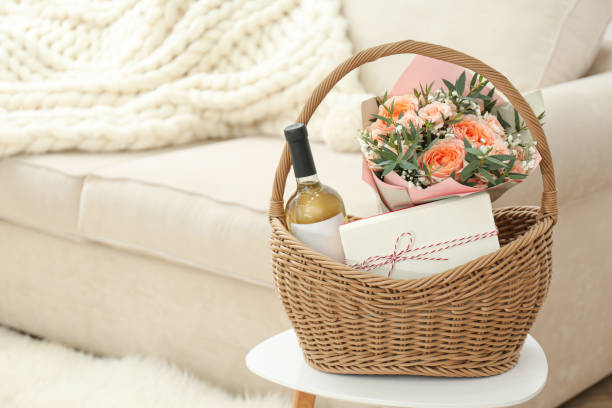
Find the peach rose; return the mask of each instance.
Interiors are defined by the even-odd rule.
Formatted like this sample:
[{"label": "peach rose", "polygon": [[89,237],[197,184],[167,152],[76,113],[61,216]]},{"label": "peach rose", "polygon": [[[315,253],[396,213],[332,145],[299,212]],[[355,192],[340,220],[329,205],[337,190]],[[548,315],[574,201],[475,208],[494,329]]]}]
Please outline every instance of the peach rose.
[{"label": "peach rose", "polygon": [[441,128],[444,124],[444,118],[448,118],[453,116],[456,112],[454,106],[441,102],[435,101],[421,108],[418,112],[419,116],[433,124],[436,129]]},{"label": "peach rose", "polygon": [[386,134],[391,130],[387,130],[382,128],[375,122],[372,124],[366,129],[370,134],[373,140],[381,140],[381,136]]},{"label": "peach rose", "polygon": [[449,177],[454,171],[458,173],[463,168],[465,156],[464,144],[461,140],[453,138],[438,140],[431,148],[423,153],[419,158],[419,164],[423,169],[426,164],[432,172],[432,179],[438,182]]},{"label": "peach rose", "polygon": [[400,124],[409,130],[410,130],[410,122],[416,128],[414,129],[418,129],[424,125],[425,121],[414,112],[412,111],[408,111],[399,119],[398,123]]},{"label": "peach rose", "polygon": [[474,147],[487,146],[493,145],[496,139],[496,135],[495,134],[486,121],[473,115],[465,115],[462,121],[453,125],[453,133],[462,140],[467,139]]},{"label": "peach rose", "polygon": [[487,112],[484,116],[484,119],[492,130],[496,134],[500,136],[505,136],[505,131],[504,129],[496,117]]},{"label": "peach rose", "polygon": [[[397,121],[400,115],[410,111],[416,111],[418,107],[418,100],[414,96],[406,95],[401,96],[395,96],[388,98],[384,105],[390,110],[393,104],[393,120]],[[390,116],[389,112],[381,105],[379,109],[378,115],[387,118],[391,117]]]},{"label": "peach rose", "polygon": [[513,151],[517,158],[511,170],[509,170],[513,173],[525,174],[527,173],[527,169],[523,166],[524,161],[524,153],[522,149],[523,148],[518,148],[513,150]]}]

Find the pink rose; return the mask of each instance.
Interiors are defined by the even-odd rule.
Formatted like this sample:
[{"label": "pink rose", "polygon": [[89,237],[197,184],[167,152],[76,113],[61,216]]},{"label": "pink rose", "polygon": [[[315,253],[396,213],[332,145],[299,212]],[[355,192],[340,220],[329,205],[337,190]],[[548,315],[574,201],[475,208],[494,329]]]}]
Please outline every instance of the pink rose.
[{"label": "pink rose", "polygon": [[430,149],[421,154],[418,160],[419,165],[423,168],[427,165],[432,172],[432,180],[438,182],[450,177],[453,171],[459,173],[464,166],[465,154],[464,145],[461,140],[454,138],[438,140]]},{"label": "pink rose", "polygon": [[492,147],[493,148],[490,154],[493,155],[508,155],[512,154],[509,149],[507,143],[500,137],[496,137]]},{"label": "pink rose", "polygon": [[421,108],[418,112],[419,116],[433,124],[436,129],[441,128],[444,124],[444,118],[449,118],[455,115],[455,107],[445,103],[435,101]]},{"label": "pink rose", "polygon": [[496,117],[487,112],[484,116],[484,119],[492,130],[496,134],[500,136],[505,136],[505,131],[504,129]]},{"label": "pink rose", "polygon": [[391,130],[384,129],[379,126],[378,126],[377,122],[374,122],[366,129],[370,134],[373,140],[381,140],[381,136],[385,135]]},{"label": "pink rose", "polygon": [[415,129],[418,129],[424,125],[425,121],[414,112],[412,111],[408,111],[400,118],[398,123],[400,124],[410,131],[410,124],[411,122]]},{"label": "pink rose", "polygon": [[522,147],[521,149],[520,147],[513,150],[514,154],[517,158],[512,169],[511,170],[512,173],[527,174],[528,170],[528,169],[523,166],[524,153]]}]

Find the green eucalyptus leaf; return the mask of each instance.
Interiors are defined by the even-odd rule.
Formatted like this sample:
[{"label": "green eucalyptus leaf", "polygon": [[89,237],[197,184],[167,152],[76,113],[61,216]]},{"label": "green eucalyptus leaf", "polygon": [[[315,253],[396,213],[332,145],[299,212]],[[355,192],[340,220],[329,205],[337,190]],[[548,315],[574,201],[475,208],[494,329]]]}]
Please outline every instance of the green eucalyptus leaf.
[{"label": "green eucalyptus leaf", "polygon": [[471,91],[472,96],[478,95],[478,97],[482,96],[480,93],[480,91],[484,89],[486,85],[485,83],[481,83],[475,88]]},{"label": "green eucalyptus leaf", "polygon": [[516,157],[513,155],[503,155],[499,154],[501,155],[492,155],[487,157],[490,158],[502,161],[510,160]]},{"label": "green eucalyptus leaf", "polygon": [[372,159],[373,162],[381,166],[384,166],[388,164],[393,162],[393,160],[390,160],[382,158],[375,158],[377,159]]},{"label": "green eucalyptus leaf", "polygon": [[476,148],[472,147],[467,147],[469,148],[465,148],[465,151],[477,156],[482,156],[483,154],[483,152]]},{"label": "green eucalyptus leaf", "polygon": [[464,142],[464,146],[466,149],[471,148],[472,148],[472,146],[468,140],[466,139],[468,138],[464,138],[463,141]]},{"label": "green eucalyptus leaf", "polygon": [[461,180],[465,180],[469,179],[480,165],[480,161],[473,161],[466,166],[464,167],[459,176]]},{"label": "green eucalyptus leaf", "polygon": [[476,84],[476,82],[478,78],[478,74],[476,73],[475,72],[470,82],[470,89],[473,89],[475,84]]},{"label": "green eucalyptus leaf", "polygon": [[480,159],[479,157],[475,155],[470,153],[466,153],[465,158],[465,160],[469,163],[470,163],[476,160],[476,161],[480,161]]},{"label": "green eucalyptus leaf", "polygon": [[379,152],[380,156],[388,160],[396,160],[397,156],[397,154],[390,150],[386,147],[382,147]]},{"label": "green eucalyptus leaf", "polygon": [[402,168],[405,170],[418,170],[419,168],[417,166],[410,162],[405,160],[402,160],[399,164],[401,168]]},{"label": "green eucalyptus leaf", "polygon": [[459,96],[463,94],[465,89],[466,73],[464,70],[461,75],[458,78],[455,84],[455,89]]},{"label": "green eucalyptus leaf", "polygon": [[519,180],[524,179],[528,176],[527,175],[518,173],[509,173],[508,176],[509,178]]},{"label": "green eucalyptus leaf", "polygon": [[430,149],[435,143],[438,139],[438,137],[436,137],[432,139],[424,149],[424,151],[426,151]]},{"label": "green eucalyptus leaf", "polygon": [[410,132],[412,136],[414,141],[418,140],[418,134],[416,129],[411,121],[409,123],[410,128]]},{"label": "green eucalyptus leaf", "polygon": [[489,183],[494,184],[495,182],[495,180],[487,170],[480,168],[478,169],[478,173],[482,175]]},{"label": "green eucalyptus leaf", "polygon": [[489,163],[492,163],[499,166],[504,167],[506,166],[506,164],[499,160],[491,156],[487,156],[489,157],[486,157],[485,161]]},{"label": "green eucalyptus leaf", "polygon": [[490,171],[493,171],[506,168],[506,165],[502,163],[502,164],[491,163],[491,162],[486,161],[483,163],[483,167]]},{"label": "green eucalyptus leaf", "polygon": [[445,84],[448,89],[448,90],[452,92],[455,88],[453,84],[447,80],[445,79],[443,79],[444,84]]},{"label": "green eucalyptus leaf", "polygon": [[506,122],[498,111],[497,113],[497,118],[500,123],[504,129],[508,130],[509,129],[512,127],[507,121]]},{"label": "green eucalyptus leaf", "polygon": [[519,111],[514,110],[515,129],[518,132],[520,132],[521,128],[520,122],[520,118],[518,112]]},{"label": "green eucalyptus leaf", "polygon": [[517,159],[517,157],[512,156],[512,157],[508,162],[507,166],[506,167],[508,174],[514,166],[515,163]]},{"label": "green eucalyptus leaf", "polygon": [[423,169],[425,173],[427,178],[431,178],[431,172],[429,166],[425,163],[423,163]]},{"label": "green eucalyptus leaf", "polygon": [[411,157],[416,149],[416,148],[418,145],[418,143],[414,142],[416,143],[412,143],[405,153],[403,157],[403,160],[405,160]]},{"label": "green eucalyptus leaf", "polygon": [[375,118],[380,120],[384,122],[388,125],[390,125],[392,123],[392,119],[391,118],[387,118],[383,116],[376,114],[371,115]]},{"label": "green eucalyptus leaf", "polygon": [[391,163],[383,167],[382,177],[383,175],[383,177],[390,173],[390,172],[394,170],[395,166],[395,163]]}]

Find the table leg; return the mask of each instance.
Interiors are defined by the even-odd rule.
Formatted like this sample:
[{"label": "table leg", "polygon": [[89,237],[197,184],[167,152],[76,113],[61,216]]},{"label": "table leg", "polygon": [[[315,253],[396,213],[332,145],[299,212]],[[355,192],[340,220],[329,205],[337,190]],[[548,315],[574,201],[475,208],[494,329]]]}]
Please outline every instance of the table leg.
[{"label": "table leg", "polygon": [[299,391],[294,392],[293,404],[292,408],[313,408],[315,400],[315,395],[310,394]]}]

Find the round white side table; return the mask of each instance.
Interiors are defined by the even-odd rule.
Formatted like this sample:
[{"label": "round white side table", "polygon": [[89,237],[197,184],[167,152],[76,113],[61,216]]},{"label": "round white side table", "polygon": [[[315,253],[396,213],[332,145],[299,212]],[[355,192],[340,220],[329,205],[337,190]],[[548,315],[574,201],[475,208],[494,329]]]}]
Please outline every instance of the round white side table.
[{"label": "round white side table", "polygon": [[252,349],[246,356],[246,364],[250,371],[267,380],[295,390],[293,408],[310,408],[314,406],[315,395],[359,403],[396,407],[427,408],[487,408],[512,406],[527,401],[538,394],[546,382],[548,370],[546,357],[541,347],[532,336],[527,337],[517,365],[507,372],[496,376],[479,378],[452,378],[409,376],[371,376],[330,374],[321,372],[308,366],[304,360],[296,337],[292,329],[269,338]]}]

